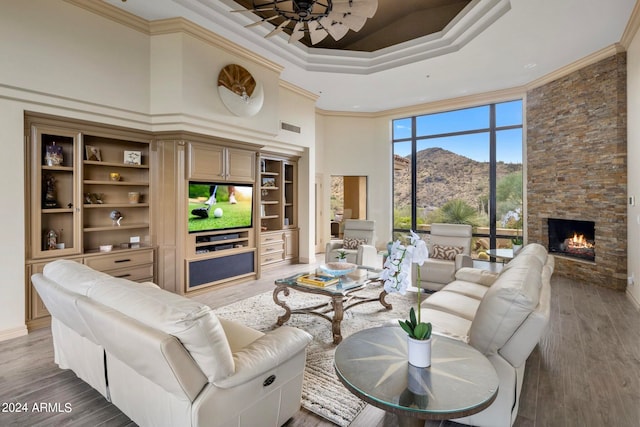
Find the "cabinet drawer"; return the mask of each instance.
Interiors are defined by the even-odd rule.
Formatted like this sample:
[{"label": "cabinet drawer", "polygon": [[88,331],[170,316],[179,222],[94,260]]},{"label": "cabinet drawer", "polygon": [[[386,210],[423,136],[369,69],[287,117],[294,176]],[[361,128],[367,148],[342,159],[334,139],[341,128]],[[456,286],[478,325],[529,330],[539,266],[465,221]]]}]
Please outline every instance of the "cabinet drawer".
[{"label": "cabinet drawer", "polygon": [[281,252],[274,252],[260,255],[260,264],[263,265],[279,262],[284,260],[284,253],[283,251]]},{"label": "cabinet drawer", "polygon": [[284,243],[284,234],[282,233],[278,233],[268,234],[262,233],[260,237],[260,241],[261,245],[266,245],[271,244],[276,242],[280,242]]},{"label": "cabinet drawer", "polygon": [[260,254],[262,255],[266,255],[271,253],[284,252],[284,242],[274,242],[276,243],[263,244],[260,248]]},{"label": "cabinet drawer", "polygon": [[153,281],[153,264],[148,264],[150,265],[133,266],[129,268],[114,270],[108,272],[108,274],[118,278],[121,278],[133,281]]},{"label": "cabinet drawer", "polygon": [[147,251],[125,251],[124,252],[85,258],[85,264],[96,270],[106,272],[110,270],[126,268],[133,266],[153,263],[153,253],[152,249]]}]

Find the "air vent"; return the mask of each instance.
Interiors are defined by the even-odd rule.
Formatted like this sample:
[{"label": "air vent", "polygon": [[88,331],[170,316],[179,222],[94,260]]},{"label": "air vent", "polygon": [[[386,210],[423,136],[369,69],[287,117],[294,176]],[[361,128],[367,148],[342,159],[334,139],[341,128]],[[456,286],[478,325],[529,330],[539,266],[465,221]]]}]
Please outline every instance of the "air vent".
[{"label": "air vent", "polygon": [[301,128],[298,126],[293,125],[288,123],[282,122],[281,123],[281,129],[296,133],[300,134],[301,132]]}]

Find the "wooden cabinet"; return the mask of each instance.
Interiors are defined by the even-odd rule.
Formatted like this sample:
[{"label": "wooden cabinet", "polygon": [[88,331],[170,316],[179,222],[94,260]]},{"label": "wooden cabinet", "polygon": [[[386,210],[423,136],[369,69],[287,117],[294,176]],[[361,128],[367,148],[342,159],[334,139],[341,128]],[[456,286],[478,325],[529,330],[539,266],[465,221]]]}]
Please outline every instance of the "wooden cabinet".
[{"label": "wooden cabinet", "polygon": [[235,183],[254,183],[255,179],[255,164],[256,154],[252,151],[192,142],[193,143],[189,143],[188,156],[188,177],[193,180],[224,181]]},{"label": "wooden cabinet", "polygon": [[86,263],[99,270],[134,280],[154,280],[154,256],[150,220],[150,151],[151,135],[145,132],[29,113],[25,118],[25,130],[27,170],[26,200],[29,217],[26,224],[27,302],[27,325],[35,327],[48,320],[48,315],[30,282],[31,274],[42,271],[45,264],[57,259],[64,258]]},{"label": "wooden cabinet", "polygon": [[260,160],[260,223],[261,227],[260,250],[260,266],[272,266],[287,262],[291,263],[297,261],[298,257],[297,199],[297,168],[296,159],[274,156],[263,154]]}]

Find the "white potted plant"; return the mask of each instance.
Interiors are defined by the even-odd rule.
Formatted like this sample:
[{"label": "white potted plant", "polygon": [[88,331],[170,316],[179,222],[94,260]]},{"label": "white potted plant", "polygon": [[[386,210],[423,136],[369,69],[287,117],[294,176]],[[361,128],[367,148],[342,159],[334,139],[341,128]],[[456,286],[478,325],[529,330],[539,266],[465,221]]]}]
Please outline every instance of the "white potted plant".
[{"label": "white potted plant", "polygon": [[346,263],[347,254],[345,251],[341,250],[337,253],[338,262],[342,263]]}]

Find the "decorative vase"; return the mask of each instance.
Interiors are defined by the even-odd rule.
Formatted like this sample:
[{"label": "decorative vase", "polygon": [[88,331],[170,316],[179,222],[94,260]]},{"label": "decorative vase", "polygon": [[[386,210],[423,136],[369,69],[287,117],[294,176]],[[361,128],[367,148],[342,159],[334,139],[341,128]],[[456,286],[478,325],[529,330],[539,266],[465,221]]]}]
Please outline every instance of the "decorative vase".
[{"label": "decorative vase", "polygon": [[408,360],[410,365],[421,368],[429,367],[431,364],[431,338],[424,340],[418,340],[407,336],[408,352]]}]

